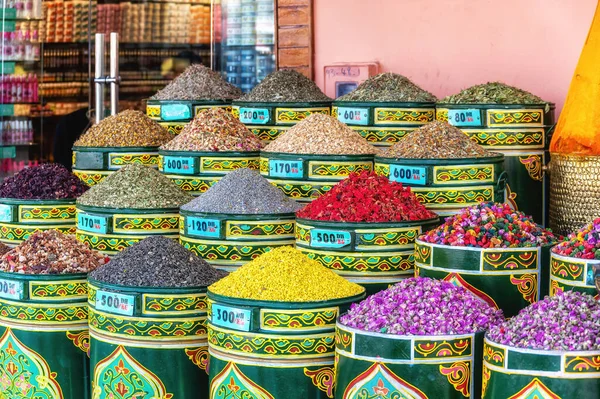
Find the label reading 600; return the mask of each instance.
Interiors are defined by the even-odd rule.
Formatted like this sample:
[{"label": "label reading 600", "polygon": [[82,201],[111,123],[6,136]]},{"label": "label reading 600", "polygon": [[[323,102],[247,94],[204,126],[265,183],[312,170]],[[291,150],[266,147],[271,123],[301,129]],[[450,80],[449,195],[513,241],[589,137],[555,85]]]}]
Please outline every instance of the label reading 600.
[{"label": "label reading 600", "polygon": [[311,246],[317,248],[342,248],[346,246],[351,244],[351,236],[350,232],[344,231],[340,231],[317,229],[312,229],[310,232],[310,238]]},{"label": "label reading 600", "polygon": [[212,303],[212,310],[211,321],[214,325],[241,331],[250,331],[251,327],[251,321],[252,311],[248,309],[243,309],[220,305]]},{"label": "label reading 600", "polygon": [[389,178],[391,181],[414,185],[427,185],[427,169],[423,167],[418,167],[402,165],[398,165],[392,164],[390,167],[390,174]]},{"label": "label reading 600", "polygon": [[135,304],[135,297],[131,295],[127,295],[113,292],[98,290],[96,293],[96,309],[101,311],[128,316],[132,316],[134,314]]},{"label": "label reading 600", "polygon": [[193,157],[183,157],[163,156],[163,171],[167,173],[172,173],[189,175],[194,174],[195,170],[195,163]]},{"label": "label reading 600", "polygon": [[0,279],[0,298],[9,299],[14,299],[18,300],[23,299],[23,282],[5,279]]},{"label": "label reading 600", "polygon": [[187,217],[186,221],[188,234],[196,236],[204,237],[219,238],[221,233],[221,221],[217,219],[210,219],[195,217]]},{"label": "label reading 600", "polygon": [[269,110],[261,108],[240,108],[239,114],[239,118],[242,123],[247,124],[266,124],[270,121]]}]

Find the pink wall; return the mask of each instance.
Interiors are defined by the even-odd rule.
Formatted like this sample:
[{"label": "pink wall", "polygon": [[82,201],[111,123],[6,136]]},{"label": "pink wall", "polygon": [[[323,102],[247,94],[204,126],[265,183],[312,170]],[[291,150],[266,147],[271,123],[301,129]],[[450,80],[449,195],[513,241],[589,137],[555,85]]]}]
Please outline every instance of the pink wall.
[{"label": "pink wall", "polygon": [[314,0],[315,42],[315,74],[317,83],[323,88],[323,66],[336,62],[355,62],[378,61],[383,71],[391,71],[405,75],[440,98],[475,84],[498,80],[532,92],[549,101],[555,102],[560,111],[596,7],[597,0]]}]

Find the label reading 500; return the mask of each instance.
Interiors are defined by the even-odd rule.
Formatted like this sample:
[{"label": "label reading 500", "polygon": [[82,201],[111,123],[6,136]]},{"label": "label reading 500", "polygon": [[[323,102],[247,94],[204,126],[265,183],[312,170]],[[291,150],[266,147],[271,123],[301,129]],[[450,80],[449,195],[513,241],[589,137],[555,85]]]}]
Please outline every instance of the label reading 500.
[{"label": "label reading 500", "polygon": [[89,232],[95,233],[106,234],[108,229],[108,217],[87,214],[85,213],[79,212],[77,216],[77,225],[78,229]]},{"label": "label reading 500", "polygon": [[319,229],[312,229],[310,232],[310,239],[312,247],[321,248],[342,248],[346,246],[351,244],[351,236],[350,232],[344,231],[325,230]]},{"label": "label reading 500", "polygon": [[240,108],[239,113],[239,118],[242,123],[249,124],[266,124],[270,121],[269,110],[260,108]]},{"label": "label reading 500", "polygon": [[18,300],[23,299],[23,282],[19,281],[10,280],[4,279],[0,279],[0,298],[9,299],[14,299]]},{"label": "label reading 500", "polygon": [[211,320],[214,325],[242,331],[250,331],[252,311],[248,309],[242,309],[219,305],[213,303],[211,312],[212,312]]},{"label": "label reading 500", "polygon": [[186,221],[188,233],[191,235],[204,237],[219,238],[221,233],[221,221],[217,219],[208,219],[196,217],[187,217]]},{"label": "label reading 500", "polygon": [[415,185],[427,185],[427,169],[423,167],[418,167],[402,165],[398,165],[392,164],[390,167],[390,174],[389,178],[391,181]]},{"label": "label reading 500", "polygon": [[127,295],[113,292],[98,290],[96,293],[96,309],[101,311],[128,316],[132,316],[134,314],[135,302],[135,297],[131,295]]}]

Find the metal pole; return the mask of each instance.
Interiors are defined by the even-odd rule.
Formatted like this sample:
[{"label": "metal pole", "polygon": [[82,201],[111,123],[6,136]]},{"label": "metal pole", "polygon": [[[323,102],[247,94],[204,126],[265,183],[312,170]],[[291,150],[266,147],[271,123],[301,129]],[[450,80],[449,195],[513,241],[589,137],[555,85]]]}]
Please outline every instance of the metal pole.
[{"label": "metal pole", "polygon": [[105,71],[105,34],[100,33],[96,33],[95,38],[95,120],[97,124],[104,118],[104,86],[100,79],[104,79]]},{"label": "metal pole", "polygon": [[109,75],[110,83],[110,97],[111,115],[115,115],[118,113],[119,101],[119,34],[113,31],[110,35],[110,71]]}]

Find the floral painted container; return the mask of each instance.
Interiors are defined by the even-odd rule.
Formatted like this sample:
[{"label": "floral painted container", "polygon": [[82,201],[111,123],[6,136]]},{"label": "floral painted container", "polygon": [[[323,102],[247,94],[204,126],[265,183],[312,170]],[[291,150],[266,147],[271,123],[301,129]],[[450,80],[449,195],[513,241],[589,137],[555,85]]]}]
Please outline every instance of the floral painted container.
[{"label": "floral painted container", "polygon": [[226,174],[234,170],[243,168],[247,168],[255,170],[259,170],[260,152],[208,152],[174,151],[159,150],[159,171],[168,177],[181,189],[197,196],[205,192]]},{"label": "floral painted container", "polygon": [[261,102],[248,102],[234,101],[232,110],[233,114],[239,118],[242,123],[265,143],[271,142],[287,131],[291,127],[300,122],[313,113],[319,113],[329,115],[331,114],[331,102],[283,103]]},{"label": "floral painted container", "polygon": [[114,399],[145,398],[168,399],[208,399],[207,372],[208,361],[206,320],[207,316],[206,287],[183,288],[130,287],[103,283],[90,279],[88,300],[91,347],[90,353],[92,398]]},{"label": "floral painted container", "polygon": [[386,102],[350,102],[334,101],[332,108],[332,115],[342,122],[346,124],[363,136],[370,144],[380,147],[388,147],[395,144],[412,131],[435,120],[435,103],[408,103]]},{"label": "floral painted container", "polygon": [[548,191],[548,177],[543,170],[549,159],[547,150],[550,135],[554,125],[554,104],[444,104],[438,103],[436,111],[436,119],[448,122],[464,131],[471,139],[488,150],[505,154],[504,166],[507,173],[506,202],[528,215],[532,215],[536,222],[543,225],[548,225],[547,213],[549,204]]},{"label": "floral painted container", "polygon": [[484,332],[460,335],[442,336],[406,336],[367,332],[336,323],[336,388],[335,399],[393,398],[440,399],[478,398],[481,386],[482,351]]},{"label": "floral painted container", "polygon": [[368,295],[384,289],[400,280],[414,276],[414,261],[415,241],[417,237],[439,222],[439,218],[421,221],[392,223],[353,223],[317,221],[305,219],[297,219],[296,230],[296,247],[310,258],[316,260],[324,266],[334,271],[345,278],[366,288]]},{"label": "floral painted container", "polygon": [[75,234],[76,226],[76,212],[75,199],[47,200],[25,200],[6,198],[0,198],[0,242],[11,246],[15,246],[26,240],[35,232],[55,229],[67,234]]},{"label": "floral painted container", "polygon": [[517,248],[481,248],[450,246],[428,243],[417,239],[415,247],[415,275],[443,280],[465,288],[496,309],[502,309],[506,317],[511,317],[515,315],[522,309],[532,304],[547,295],[549,290],[549,280],[550,246]]},{"label": "floral painted container", "polygon": [[77,225],[76,236],[79,241],[86,243],[89,247],[106,255],[113,255],[151,235],[159,235],[174,239],[179,239],[179,209],[120,209],[93,207],[77,205]]},{"label": "floral painted container", "polygon": [[595,273],[600,272],[600,260],[591,259],[583,259],[559,255],[552,252],[550,262],[550,295],[553,296],[559,291],[567,291],[572,290],[582,292],[594,296],[598,294],[596,289],[595,280]]},{"label": "floral painted container", "polygon": [[214,294],[208,290],[209,310],[208,335],[210,362],[209,367],[210,399],[248,398],[273,399],[320,399],[333,398],[334,382],[334,331],[337,316],[348,309],[351,303],[362,300],[365,294],[330,301],[302,303],[261,301],[232,298]]},{"label": "floral painted container", "polygon": [[375,157],[375,172],[391,180],[411,187],[411,190],[424,205],[428,209],[437,213],[441,216],[450,216],[457,213],[465,207],[491,201],[500,203],[504,202],[507,173],[504,170],[504,156],[500,154],[492,157],[461,159],[416,159]]},{"label": "floral painted container", "polygon": [[295,214],[285,214],[255,215],[218,214],[185,211],[181,210],[180,243],[216,268],[232,271],[272,249],[281,246],[294,246]]},{"label": "floral painted container", "polygon": [[231,112],[231,101],[222,100],[206,101],[166,100],[147,100],[146,111],[146,115],[151,119],[156,121],[162,126],[166,128],[168,132],[174,135],[178,135],[189,122],[201,111],[208,108],[223,108]]},{"label": "floral painted container", "polygon": [[484,343],[483,356],[482,387],[482,399],[530,399],[534,398],[549,399],[596,398],[600,397],[600,351],[549,351],[515,348],[492,342],[486,338]]},{"label": "floral painted container", "polygon": [[260,173],[274,185],[279,188],[289,197],[299,202],[310,202],[328,191],[340,181],[346,178],[352,173],[356,173],[373,170],[374,155],[312,155],[281,153],[274,153],[262,151],[260,162]]},{"label": "floral painted container", "polygon": [[88,315],[86,274],[56,275],[34,275],[0,272],[0,397],[6,398],[49,399],[89,399],[89,361],[88,354],[90,346],[87,319]]}]

